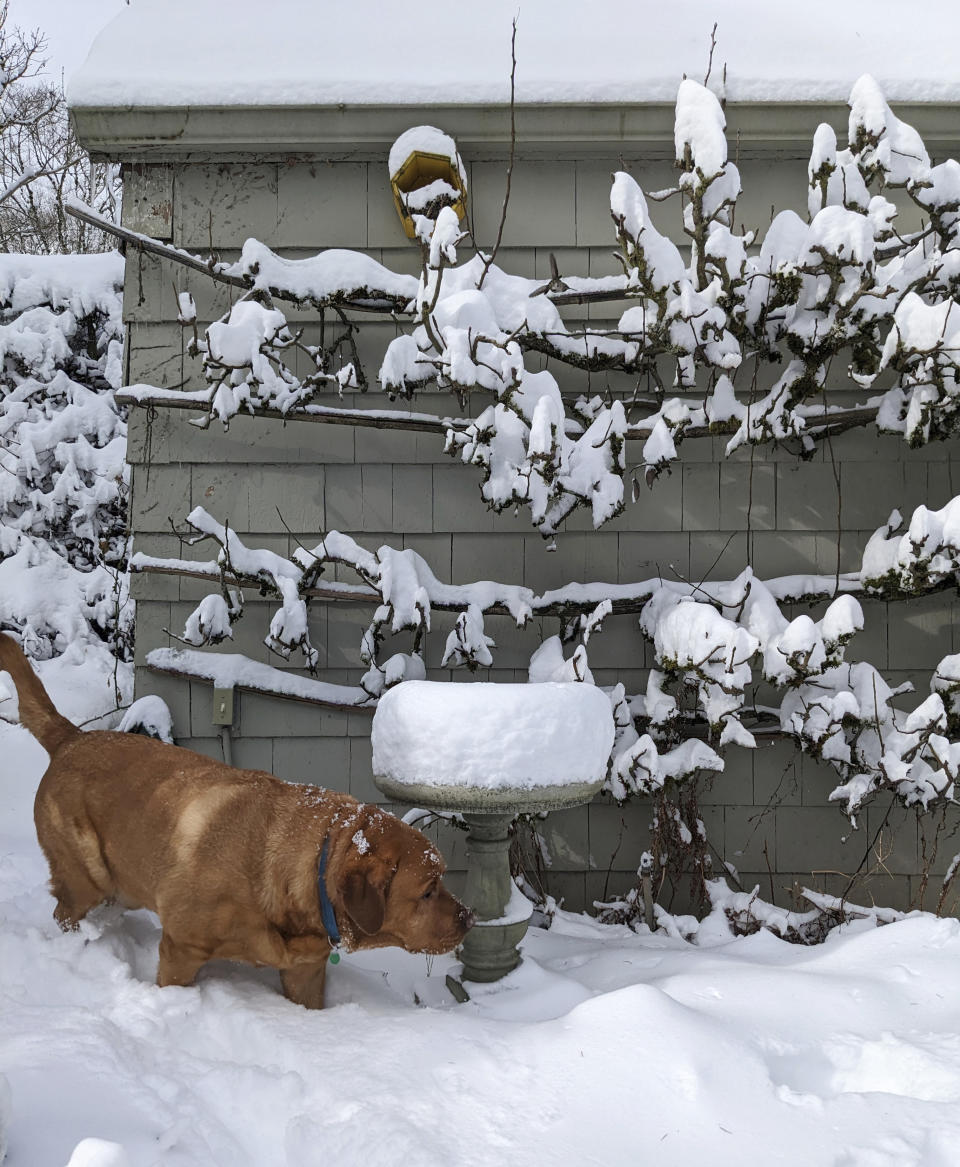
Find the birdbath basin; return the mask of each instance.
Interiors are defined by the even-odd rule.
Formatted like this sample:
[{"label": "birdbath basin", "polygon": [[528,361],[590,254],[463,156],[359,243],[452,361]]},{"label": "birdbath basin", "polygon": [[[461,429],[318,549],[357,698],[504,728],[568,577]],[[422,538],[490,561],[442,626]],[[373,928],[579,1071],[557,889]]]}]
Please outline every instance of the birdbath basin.
[{"label": "birdbath basin", "polygon": [[567,808],[590,801],[602,786],[615,732],[609,698],[593,685],[578,683],[507,684],[408,681],[391,688],[380,699],[372,727],[374,781],[388,799],[432,810],[461,813],[468,827],[466,901],[478,920],[465,938],[461,952],[464,981],[494,982],[516,967],[520,960],[518,946],[527,929],[532,906],[515,888],[509,868],[509,828],[516,815]]}]

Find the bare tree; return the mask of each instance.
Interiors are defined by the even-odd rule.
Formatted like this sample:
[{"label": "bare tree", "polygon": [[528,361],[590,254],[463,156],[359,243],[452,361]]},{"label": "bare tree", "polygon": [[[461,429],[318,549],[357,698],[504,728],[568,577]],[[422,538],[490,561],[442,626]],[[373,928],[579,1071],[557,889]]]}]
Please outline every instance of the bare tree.
[{"label": "bare tree", "polygon": [[79,144],[69,118],[62,86],[39,79],[45,59],[43,33],[8,26],[8,1],[2,0],[0,7],[0,250],[30,253],[101,251],[110,246],[104,233],[66,215],[62,205],[68,196],[80,199],[111,219],[115,218],[119,181],[115,167],[93,163]]}]

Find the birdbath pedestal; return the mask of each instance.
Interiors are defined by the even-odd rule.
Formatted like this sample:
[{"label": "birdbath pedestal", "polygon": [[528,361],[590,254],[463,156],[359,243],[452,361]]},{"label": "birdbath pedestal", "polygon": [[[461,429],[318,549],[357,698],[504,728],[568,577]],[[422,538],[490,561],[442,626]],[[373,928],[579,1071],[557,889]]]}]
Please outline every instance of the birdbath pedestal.
[{"label": "birdbath pedestal", "polygon": [[[519,945],[525,934],[533,907],[512,882],[509,860],[511,822],[520,814],[548,812],[589,802],[602,784],[613,739],[612,715],[608,698],[595,686],[577,683],[511,684],[409,681],[390,689],[381,699],[373,723],[374,781],[390,800],[428,809],[462,814],[468,828],[465,900],[477,919],[461,947],[464,982],[495,982],[520,963]],[[468,995],[453,982],[450,989],[463,1000]]]}]

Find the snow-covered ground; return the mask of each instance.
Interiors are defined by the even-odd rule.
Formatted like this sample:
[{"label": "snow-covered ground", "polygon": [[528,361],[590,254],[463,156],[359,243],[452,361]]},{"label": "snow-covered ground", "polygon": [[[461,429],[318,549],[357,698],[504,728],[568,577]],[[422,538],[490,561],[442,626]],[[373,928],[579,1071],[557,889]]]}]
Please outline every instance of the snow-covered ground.
[{"label": "snow-covered ground", "polygon": [[[559,913],[550,930],[530,930],[521,969],[465,1006],[454,1005],[443,984],[452,959],[427,960],[391,950],[346,957],[328,976],[328,1009],[311,1014],[280,997],[273,974],[225,965],[207,970],[196,987],[157,989],[153,984],[159,935],[154,916],[103,909],[75,935],[57,932],[31,818],[32,796],[46,757],[23,730],[0,725],[0,1116],[6,1077],[10,1092],[7,1167],[277,1167],[319,1164],[490,1165],[793,1165],[797,1167],[956,1167],[960,1155],[960,922],[918,915],[882,928],[861,921],[813,948],[792,946],[767,933],[731,940],[711,918],[694,944]],[[42,670],[56,700],[77,719],[95,713],[100,673],[50,661]]]}]

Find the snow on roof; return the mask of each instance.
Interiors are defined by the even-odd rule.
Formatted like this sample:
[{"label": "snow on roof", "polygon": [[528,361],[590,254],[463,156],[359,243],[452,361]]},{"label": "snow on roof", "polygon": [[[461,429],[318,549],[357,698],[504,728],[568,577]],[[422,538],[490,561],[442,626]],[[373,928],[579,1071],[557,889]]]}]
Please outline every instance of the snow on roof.
[{"label": "snow on roof", "polygon": [[84,107],[220,105],[459,104],[507,102],[509,95],[511,21],[519,10],[516,83],[518,103],[673,102],[683,73],[701,81],[706,71],[713,23],[719,21],[711,81],[719,84],[727,66],[726,94],[731,101],[845,101],[855,80],[867,71],[877,78],[889,101],[960,101],[960,82],[954,39],[945,33],[955,24],[956,0],[927,0],[919,7],[897,0],[807,0],[802,4],[771,4],[769,0],[674,0],[670,5],[623,0],[595,0],[588,5],[570,0],[489,0],[462,17],[440,9],[427,20],[394,0],[368,0],[364,4],[309,0],[273,0],[268,11],[256,0],[136,0],[103,29],[69,87],[70,104]]}]

